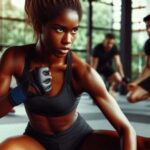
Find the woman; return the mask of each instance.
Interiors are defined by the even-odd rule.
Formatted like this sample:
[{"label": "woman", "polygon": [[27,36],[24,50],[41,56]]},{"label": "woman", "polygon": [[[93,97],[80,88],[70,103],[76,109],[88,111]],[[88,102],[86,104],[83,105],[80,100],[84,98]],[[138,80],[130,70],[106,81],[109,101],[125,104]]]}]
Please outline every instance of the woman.
[{"label": "woman", "polygon": [[[26,0],[25,5],[25,9],[29,19],[37,36],[37,43],[28,45],[11,47],[6,51],[1,60],[0,67],[0,116],[3,116],[13,108],[11,107],[24,103],[29,120],[28,125],[23,135],[6,139],[0,146],[0,150],[79,150],[82,144],[82,149],[91,150],[94,144],[94,150],[101,149],[106,149],[104,145],[108,140],[110,147],[105,146],[109,149],[121,149],[119,145],[125,150],[136,150],[136,135],[133,128],[120,109],[113,97],[109,95],[102,80],[95,70],[78,58],[76,54],[70,51],[71,45],[76,38],[80,20],[81,18],[81,6],[79,0]],[[80,115],[76,111],[77,106],[79,101],[78,97],[84,90],[90,94],[97,105],[102,111],[117,131],[117,133],[112,131],[101,131],[97,132],[93,131]],[[9,90],[12,75],[14,75],[18,83],[17,87],[11,90]],[[121,143],[119,139],[123,140]]]}]

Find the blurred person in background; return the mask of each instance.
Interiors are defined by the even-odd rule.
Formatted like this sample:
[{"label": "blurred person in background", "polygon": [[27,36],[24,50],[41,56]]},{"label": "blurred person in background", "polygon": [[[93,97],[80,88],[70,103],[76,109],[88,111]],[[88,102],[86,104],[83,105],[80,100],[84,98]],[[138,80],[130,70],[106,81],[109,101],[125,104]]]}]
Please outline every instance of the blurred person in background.
[{"label": "blurred person in background", "polygon": [[144,23],[145,21],[146,26],[146,30],[149,38],[147,40],[144,45],[144,50],[146,57],[146,62],[144,67],[138,78],[134,81],[128,84],[129,93],[128,94],[128,101],[132,103],[144,100],[149,98],[150,96],[150,14],[146,16],[143,19]]},{"label": "blurred person in background", "polygon": [[104,80],[107,80],[109,83],[110,84],[108,89],[111,95],[115,97],[115,93],[117,86],[118,88],[121,84],[125,84],[127,83],[127,79],[125,77],[121,61],[119,52],[115,44],[115,36],[111,33],[109,33],[105,35],[105,37],[104,41],[96,45],[93,50],[92,55],[92,66],[96,69],[98,73],[104,77]]}]

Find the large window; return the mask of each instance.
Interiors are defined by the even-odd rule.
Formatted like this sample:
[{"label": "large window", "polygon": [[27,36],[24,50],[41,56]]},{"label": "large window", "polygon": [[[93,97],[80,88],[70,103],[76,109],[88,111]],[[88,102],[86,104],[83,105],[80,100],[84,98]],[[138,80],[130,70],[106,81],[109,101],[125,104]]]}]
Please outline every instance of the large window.
[{"label": "large window", "polygon": [[[29,25],[27,25],[25,21],[24,4],[25,0],[0,0],[0,46],[1,50],[7,49],[6,47],[14,45],[19,45],[31,43],[35,41],[32,29]],[[116,42],[119,49],[120,45],[120,33],[121,11],[121,0],[93,0],[92,5],[93,9],[93,13],[92,20],[93,21],[92,46],[93,47],[104,39],[104,35],[109,32],[113,32],[116,36]],[[137,0],[132,2],[132,57],[132,74],[136,77],[142,69],[145,62],[144,58],[143,47],[145,41],[148,37],[145,31],[145,25],[143,21],[143,17],[147,15],[149,11],[148,9],[150,5],[150,1],[146,0]],[[77,39],[73,45],[73,50],[77,52],[82,58],[86,58],[87,43],[88,23],[88,18],[89,0],[81,0],[83,10],[83,14]]]},{"label": "large window", "polygon": [[24,0],[2,0],[1,3],[2,10],[0,18],[1,26],[1,32],[0,43],[1,47],[5,49],[7,47],[14,45],[18,45],[30,43],[34,41],[33,35],[31,31],[32,30],[30,26],[27,25],[25,21],[24,4]]},{"label": "large window", "polygon": [[119,49],[120,40],[119,42],[120,36],[120,28],[121,10],[121,5],[120,0],[96,0],[98,1],[93,1],[93,34],[92,38],[93,42],[93,46],[94,46],[98,43],[103,41],[105,34],[109,32],[113,32],[116,36],[116,42]]},{"label": "large window", "polygon": [[[0,15],[0,30],[1,28],[0,43],[1,47],[4,49],[7,47],[14,45],[20,45],[35,42],[32,29],[30,26],[26,24],[25,20],[24,5],[25,0],[0,0],[1,4],[0,6],[2,7]],[[113,32],[117,35],[118,38],[120,36],[119,32],[120,28],[119,21],[120,23],[120,2],[119,5],[119,11],[118,8],[116,10],[116,6],[118,6],[118,1],[114,0],[103,0],[105,1],[98,0],[94,0],[92,4],[93,8],[93,37],[92,35],[93,46],[99,42],[103,40],[104,36],[105,33],[114,31]],[[88,15],[89,1],[87,0],[81,0],[83,12],[83,14],[81,22],[79,32],[77,39],[73,45],[73,50],[77,52],[81,57],[85,59],[86,55],[87,43],[88,21]],[[118,40],[118,45],[120,41]]]}]

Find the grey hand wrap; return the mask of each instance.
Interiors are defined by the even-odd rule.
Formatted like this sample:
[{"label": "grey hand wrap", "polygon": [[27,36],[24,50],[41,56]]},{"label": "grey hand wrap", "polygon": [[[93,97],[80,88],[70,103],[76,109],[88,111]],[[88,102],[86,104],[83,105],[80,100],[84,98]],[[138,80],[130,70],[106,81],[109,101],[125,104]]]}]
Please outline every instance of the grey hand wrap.
[{"label": "grey hand wrap", "polygon": [[29,72],[29,77],[27,81],[10,90],[9,95],[8,94],[11,104],[14,106],[18,105],[26,101],[26,100],[30,94],[27,91],[27,87],[30,85],[32,85],[35,89],[37,93],[37,94],[42,95],[43,95],[48,92],[52,89],[51,82],[52,77],[48,67],[37,67],[39,68],[35,68],[33,71]]},{"label": "grey hand wrap", "polygon": [[44,94],[48,92],[52,89],[51,83],[52,77],[48,67],[38,67],[34,69],[31,73],[32,77],[32,81],[31,83],[36,90],[41,94]]}]

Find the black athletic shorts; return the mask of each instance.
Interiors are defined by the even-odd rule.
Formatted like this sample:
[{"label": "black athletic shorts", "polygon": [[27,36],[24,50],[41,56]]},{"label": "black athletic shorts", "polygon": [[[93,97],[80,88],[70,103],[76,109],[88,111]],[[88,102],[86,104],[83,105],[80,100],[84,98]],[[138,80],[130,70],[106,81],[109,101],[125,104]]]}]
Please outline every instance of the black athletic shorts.
[{"label": "black athletic shorts", "polygon": [[145,90],[149,92],[150,92],[150,77],[147,78],[139,83],[138,85],[144,89]]},{"label": "black athletic shorts", "polygon": [[83,118],[79,115],[77,119],[73,125],[68,129],[67,130],[60,133],[58,133],[54,135],[48,135],[42,134],[36,131],[32,128],[30,124],[29,123],[25,131],[24,135],[28,135],[35,139],[44,146],[45,149],[46,147],[46,150],[79,150],[80,147],[83,141],[89,134],[93,132],[92,128],[87,124]]},{"label": "black athletic shorts", "polygon": [[100,69],[97,69],[98,73],[103,75],[105,78],[109,78],[111,75],[115,73],[115,71],[112,66],[106,66]]}]

